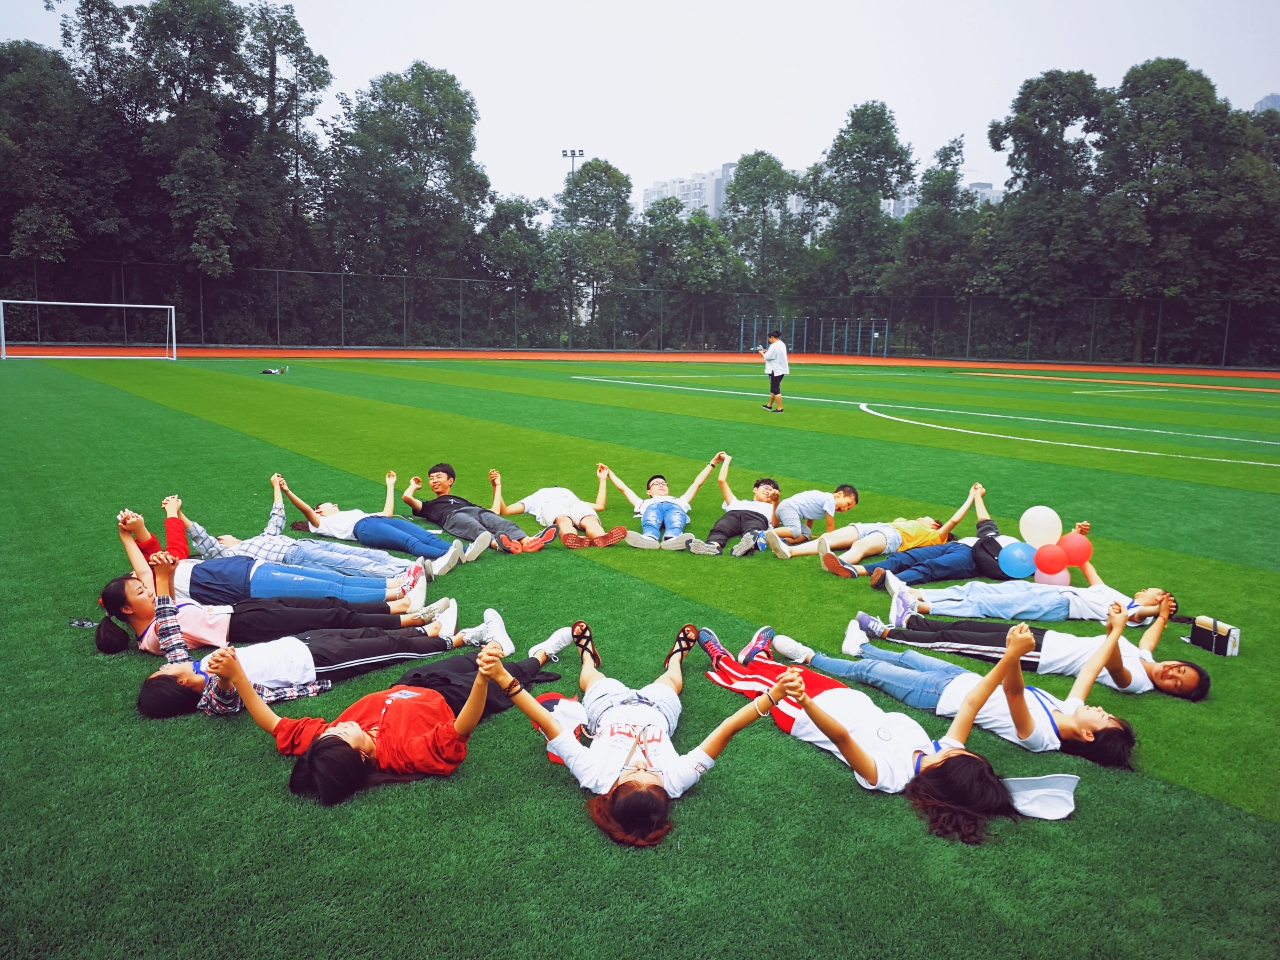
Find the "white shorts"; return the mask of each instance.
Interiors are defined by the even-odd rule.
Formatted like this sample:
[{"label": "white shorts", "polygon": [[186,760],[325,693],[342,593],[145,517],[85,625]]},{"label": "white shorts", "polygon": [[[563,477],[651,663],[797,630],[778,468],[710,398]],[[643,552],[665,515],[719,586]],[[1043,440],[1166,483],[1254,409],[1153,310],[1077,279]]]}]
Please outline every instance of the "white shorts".
[{"label": "white shorts", "polygon": [[898,552],[903,542],[902,532],[891,524],[885,523],[857,523],[851,525],[857,528],[859,540],[878,532],[883,535],[886,541],[885,554],[892,554]]},{"label": "white shorts", "polygon": [[594,507],[589,503],[573,498],[565,498],[557,500],[550,501],[542,507],[535,516],[539,524],[545,527],[553,525],[557,517],[568,516],[576,526],[581,526],[586,517],[598,517]]},{"label": "white shorts", "polygon": [[633,705],[652,708],[660,715],[669,736],[674,733],[682,710],[680,698],[669,686],[659,683],[651,683],[637,690],[631,689],[621,682],[612,678],[604,678],[593,684],[585,694],[582,702],[587,718],[587,730],[592,733],[601,729],[604,714],[618,707]]}]

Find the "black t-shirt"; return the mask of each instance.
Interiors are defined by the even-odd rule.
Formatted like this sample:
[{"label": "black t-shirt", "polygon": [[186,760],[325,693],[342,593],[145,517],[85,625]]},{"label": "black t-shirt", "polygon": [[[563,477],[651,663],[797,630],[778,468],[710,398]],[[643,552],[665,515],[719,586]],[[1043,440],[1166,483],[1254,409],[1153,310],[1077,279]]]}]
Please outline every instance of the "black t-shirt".
[{"label": "black t-shirt", "polygon": [[461,508],[476,506],[472,502],[460,497],[452,495],[444,495],[431,499],[421,501],[421,507],[412,511],[418,516],[443,528],[447,526],[450,517]]}]

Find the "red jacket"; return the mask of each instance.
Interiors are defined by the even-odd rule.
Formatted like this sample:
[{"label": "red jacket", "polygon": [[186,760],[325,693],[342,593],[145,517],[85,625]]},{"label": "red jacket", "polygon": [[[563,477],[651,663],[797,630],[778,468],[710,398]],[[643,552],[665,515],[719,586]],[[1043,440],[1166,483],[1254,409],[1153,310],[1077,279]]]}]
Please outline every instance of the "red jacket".
[{"label": "red jacket", "polygon": [[376,763],[379,769],[396,773],[448,775],[465,759],[467,738],[458,735],[454,729],[455,716],[441,694],[428,688],[398,685],[388,690],[367,695],[346,709],[332,722],[317,718],[281,719],[274,732],[279,752],[286,755],[300,755],[306,751],[315,738],[338,722],[355,721],[368,733],[376,726]]}]

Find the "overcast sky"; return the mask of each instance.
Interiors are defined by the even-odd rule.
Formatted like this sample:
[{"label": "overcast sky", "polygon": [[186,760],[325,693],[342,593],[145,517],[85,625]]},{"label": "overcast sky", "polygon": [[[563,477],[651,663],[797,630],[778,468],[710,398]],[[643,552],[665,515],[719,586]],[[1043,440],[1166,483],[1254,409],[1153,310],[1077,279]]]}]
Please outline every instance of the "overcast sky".
[{"label": "overcast sky", "polygon": [[[335,78],[323,114],[337,110],[332,94],[364,87],[373,75],[402,70],[416,58],[453,73],[478,101],[478,154],[497,192],[549,198],[560,189],[569,164],[560,151],[574,147],[610,161],[632,177],[638,195],[650,182],[712,169],[757,149],[771,151],[788,167],[803,168],[820,159],[851,107],[867,100],[884,100],[896,116],[901,134],[923,160],[952,136],[965,135],[967,179],[1000,183],[1007,177],[1003,156],[988,149],[985,132],[990,120],[1003,117],[1021,82],[1048,69],[1085,69],[1109,87],[1132,65],[1157,56],[1181,57],[1208,75],[1235,106],[1248,108],[1269,92],[1280,91],[1280,4],[1274,0],[1076,0],[1072,3],[922,2],[707,2],[586,3],[395,0],[296,0],[294,6],[313,48],[327,57]],[[58,15],[44,12],[40,0],[4,0],[3,34],[58,46]]]}]

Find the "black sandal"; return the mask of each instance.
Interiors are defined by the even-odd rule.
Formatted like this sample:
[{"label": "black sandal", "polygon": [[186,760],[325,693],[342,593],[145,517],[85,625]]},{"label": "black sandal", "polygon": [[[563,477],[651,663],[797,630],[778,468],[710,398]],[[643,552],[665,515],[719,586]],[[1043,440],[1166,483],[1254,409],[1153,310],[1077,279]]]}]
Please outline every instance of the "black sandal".
[{"label": "black sandal", "polygon": [[697,647],[698,627],[693,624],[687,624],[680,629],[670,651],[664,659],[663,666],[665,671],[672,656],[681,654],[681,664],[690,652]]},{"label": "black sandal", "polygon": [[601,665],[601,659],[594,645],[591,629],[585,621],[578,620],[572,625],[571,630],[574,645],[581,653],[590,653],[596,667]]}]

